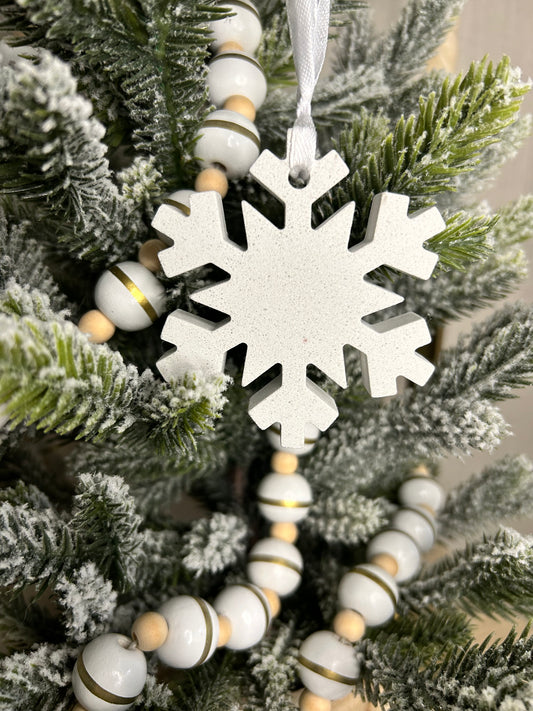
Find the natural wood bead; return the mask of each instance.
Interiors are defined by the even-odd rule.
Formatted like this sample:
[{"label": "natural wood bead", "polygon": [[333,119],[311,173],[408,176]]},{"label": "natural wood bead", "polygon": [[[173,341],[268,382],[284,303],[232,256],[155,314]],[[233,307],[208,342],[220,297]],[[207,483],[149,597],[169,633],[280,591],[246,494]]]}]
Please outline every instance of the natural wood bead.
[{"label": "natural wood bead", "polygon": [[114,335],[116,328],[114,324],[99,310],[93,309],[84,314],[81,318],[78,324],[79,330],[83,333],[90,334],[89,340],[94,343],[103,343],[107,341]]},{"label": "natural wood bead", "polygon": [[218,615],[219,627],[219,637],[217,647],[221,647],[225,645],[229,640],[231,636],[232,630],[231,621],[226,617],[222,615]]},{"label": "natural wood bead", "polygon": [[295,543],[298,537],[298,528],[293,522],[275,522],[270,529],[270,536],[290,543]]},{"label": "natural wood bead", "polygon": [[331,701],[315,694],[304,688],[299,700],[299,707],[300,711],[331,711]]},{"label": "natural wood bead", "polygon": [[262,591],[267,599],[272,613],[272,617],[276,617],[279,613],[281,608],[281,603],[278,594],[274,591],[268,588],[261,588]]},{"label": "natural wood bead", "polygon": [[365,632],[366,627],[364,618],[356,611],[348,609],[343,609],[334,617],[333,626],[334,630],[337,635],[344,638],[353,643],[361,639]]},{"label": "natural wood bead", "polygon": [[143,614],[134,621],[131,631],[131,637],[136,643],[138,648],[145,652],[152,651],[162,646],[166,640],[168,635],[168,625],[164,616],[157,612],[150,611]]},{"label": "natural wood bead", "polygon": [[298,457],[294,454],[281,451],[277,451],[272,455],[271,464],[272,471],[281,474],[293,474],[298,469]]},{"label": "natural wood bead", "polygon": [[212,167],[202,170],[197,177],[195,183],[195,190],[199,192],[210,191],[215,191],[219,193],[223,199],[226,195],[228,190],[228,181],[224,172],[218,168]]},{"label": "natural wood bead", "polygon": [[252,101],[247,97],[240,95],[231,95],[224,103],[224,109],[234,111],[243,115],[251,121],[254,122],[256,115],[256,110]]},{"label": "natural wood bead", "polygon": [[218,49],[218,53],[222,52],[231,51],[244,51],[242,45],[235,41],[227,41],[221,45]]},{"label": "natural wood bead", "polygon": [[425,509],[434,517],[436,516],[436,512],[434,508],[428,504],[426,503],[421,503],[417,505]]},{"label": "natural wood bead", "polygon": [[419,464],[411,471],[412,475],[419,476],[430,476],[430,472],[427,466],[423,464]]},{"label": "natural wood bead", "polygon": [[158,255],[160,251],[167,248],[167,245],[160,239],[155,238],[147,241],[140,246],[138,253],[138,261],[144,266],[152,272],[157,272],[161,270],[161,266]]},{"label": "natural wood bead", "polygon": [[369,562],[380,567],[388,573],[393,577],[397,574],[398,570],[398,564],[394,557],[386,553],[379,553],[373,557]]}]

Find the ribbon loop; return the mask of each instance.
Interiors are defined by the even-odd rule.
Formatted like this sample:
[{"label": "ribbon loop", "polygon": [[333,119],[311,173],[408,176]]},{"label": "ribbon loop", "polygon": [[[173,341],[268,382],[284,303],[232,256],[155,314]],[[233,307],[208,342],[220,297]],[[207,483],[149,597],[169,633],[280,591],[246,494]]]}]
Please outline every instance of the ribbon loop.
[{"label": "ribbon loop", "polygon": [[323,65],[327,45],[330,9],[330,0],[287,0],[288,19],[298,86],[298,92],[296,118],[292,132],[289,134],[288,149],[290,172],[292,177],[302,177],[307,180],[315,157],[317,137],[311,114],[311,102],[317,80]]}]

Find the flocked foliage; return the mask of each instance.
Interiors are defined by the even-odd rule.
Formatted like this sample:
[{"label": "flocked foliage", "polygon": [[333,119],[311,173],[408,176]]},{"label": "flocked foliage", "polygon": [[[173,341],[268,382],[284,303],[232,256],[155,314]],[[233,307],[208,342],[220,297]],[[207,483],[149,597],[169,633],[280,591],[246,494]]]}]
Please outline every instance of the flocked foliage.
[{"label": "flocked foliage", "polygon": [[[176,594],[197,594],[211,601],[226,580],[243,580],[246,548],[268,533],[255,508],[255,488],[269,468],[270,448],[246,413],[247,394],[241,386],[242,352],[237,348],[228,359],[228,377],[209,381],[196,373],[168,385],[158,377],[155,362],[163,352],[159,323],[139,334],[117,333],[107,345],[94,345],[74,325],[91,304],[91,290],[101,268],[135,256],[140,243],[152,236],[150,221],[159,202],[172,190],[190,186],[198,167],[193,157],[196,132],[210,109],[205,84],[210,41],[207,22],[227,12],[216,0],[104,0],[0,0],[0,31],[12,48],[0,45],[0,649],[0,711],[72,709],[71,672],[80,645],[106,631],[128,634],[135,616]],[[423,312],[433,335],[445,323],[505,298],[527,275],[522,243],[532,236],[533,198],[525,195],[496,211],[477,197],[525,138],[532,122],[518,112],[528,86],[508,58],[482,58],[457,78],[424,67],[457,19],[462,0],[408,0],[396,24],[380,36],[374,31],[369,7],[358,0],[339,0],[333,4],[331,35],[336,51],[331,76],[322,75],[315,93],[314,112],[322,154],[335,145],[350,168],[349,176],[314,206],[317,225],[351,198],[357,202],[350,243],[363,240],[372,197],[384,189],[409,195],[410,211],[437,204],[446,219],[446,229],[427,243],[440,257],[435,276],[426,282],[383,268],[368,277],[405,297],[390,313]],[[437,477],[440,457],[496,448],[510,430],[497,404],[530,382],[533,371],[533,314],[529,306],[509,303],[436,358],[436,372],[426,387],[407,387],[393,400],[371,400],[363,389],[359,360],[347,352],[348,389],[336,394],[341,417],[299,467],[313,487],[315,501],[297,540],[306,561],[302,584],[260,644],[241,655],[221,650],[204,666],[175,674],[150,659],[147,684],[133,708],[149,711],[289,711],[299,683],[295,672],[298,646],[307,633],[329,625],[337,610],[336,585],[348,566],[364,558],[364,544],[387,523],[396,506],[397,485],[421,462]],[[357,689],[373,703],[399,710],[525,711],[533,706],[530,629],[500,641],[475,643],[470,617],[533,614],[532,540],[500,525],[503,520],[533,512],[533,470],[526,457],[509,456],[492,463],[450,493],[440,521],[441,541],[453,540],[457,551],[424,568],[419,577],[403,586],[397,617],[382,629],[370,631],[356,647],[362,673]],[[282,155],[294,112],[297,85],[283,0],[257,0],[265,29],[258,52],[270,90],[256,121],[264,146]],[[283,213],[249,180],[232,183],[225,205],[229,235],[242,235],[239,200],[246,199],[279,221]],[[190,292],[206,283],[207,271],[199,270],[176,282],[163,278],[170,308],[190,306]]]}]

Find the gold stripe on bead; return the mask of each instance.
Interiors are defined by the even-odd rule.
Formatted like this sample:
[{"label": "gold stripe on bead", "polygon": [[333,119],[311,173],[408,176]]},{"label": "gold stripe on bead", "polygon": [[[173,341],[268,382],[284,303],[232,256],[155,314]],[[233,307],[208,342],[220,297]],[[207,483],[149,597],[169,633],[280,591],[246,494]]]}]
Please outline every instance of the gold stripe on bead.
[{"label": "gold stripe on bead", "polygon": [[393,604],[395,608],[397,603],[397,598],[392,590],[388,586],[380,577],[367,569],[356,566],[349,572],[360,574],[366,577],[374,582],[386,592],[391,599]]},{"label": "gold stripe on bead", "polygon": [[[281,428],[273,425],[268,429],[271,431],[275,434],[279,436],[281,436]],[[314,439],[306,438],[304,438],[304,444],[315,444],[318,440],[318,438]]]},{"label": "gold stripe on bead", "polygon": [[201,128],[213,127],[231,130],[247,138],[253,142],[260,151],[260,140],[253,132],[242,126],[234,122],[225,120],[215,119],[208,119],[203,123]]},{"label": "gold stripe on bead", "polygon": [[199,666],[204,663],[209,653],[213,639],[213,632],[214,634],[212,619],[206,603],[202,598],[194,596],[195,601],[197,602],[203,614],[206,625],[206,638],[204,648],[201,656],[194,666]]},{"label": "gold stripe on bead", "polygon": [[258,11],[254,6],[250,5],[242,0],[228,0],[228,5],[236,5],[236,6],[244,8],[250,11],[261,21],[261,19]]},{"label": "gold stripe on bead", "polygon": [[257,591],[252,585],[244,583],[240,583],[239,586],[246,588],[252,592],[257,598],[260,602],[262,606],[265,613],[266,621],[266,628],[268,629],[271,619],[271,613],[270,608],[268,604],[263,597],[262,594]]},{"label": "gold stripe on bead", "polygon": [[229,51],[227,52],[222,52],[218,54],[211,60],[210,64],[212,64],[216,61],[223,58],[235,58],[244,60],[253,65],[257,68],[263,72],[262,68],[259,62],[253,57],[244,53],[241,53],[233,51]]},{"label": "gold stripe on bead", "polygon": [[405,510],[410,511],[420,515],[430,526],[436,538],[437,533],[435,525],[428,511],[423,511],[416,508],[412,506],[402,506],[398,511]]},{"label": "gold stripe on bead", "polygon": [[352,686],[356,683],[357,679],[345,676],[324,667],[300,655],[299,654],[298,661],[301,665],[325,678],[347,685]]},{"label": "gold stripe on bead", "polygon": [[158,319],[158,315],[146,297],[131,279],[122,271],[118,265],[116,265],[108,269],[126,288],[143,309],[153,323]]},{"label": "gold stripe on bead", "polygon": [[188,216],[190,215],[191,211],[190,207],[177,201],[170,198],[165,198],[162,203],[175,207],[179,209],[185,214]]},{"label": "gold stripe on bead", "polygon": [[109,704],[126,705],[133,703],[137,698],[137,696],[131,697],[125,697],[119,696],[102,688],[89,674],[84,664],[82,654],[82,653],[78,656],[77,663],[77,668],[80,679],[90,693]]},{"label": "gold stripe on bead", "polygon": [[257,499],[259,503],[287,508],[309,508],[312,504],[312,502],[302,502],[291,500],[277,499],[273,499],[265,497],[258,496]]},{"label": "gold stripe on bead", "polygon": [[408,537],[415,545],[417,549],[418,550],[419,550],[417,541],[416,540],[412,535],[405,531],[404,530],[393,527],[389,527],[385,529],[384,529],[383,533],[390,531],[402,534]]},{"label": "gold stripe on bead", "polygon": [[300,574],[302,573],[302,568],[296,564],[289,560],[280,557],[268,555],[251,555],[248,559],[249,562],[261,562],[272,563],[280,565],[291,569],[295,571]]}]

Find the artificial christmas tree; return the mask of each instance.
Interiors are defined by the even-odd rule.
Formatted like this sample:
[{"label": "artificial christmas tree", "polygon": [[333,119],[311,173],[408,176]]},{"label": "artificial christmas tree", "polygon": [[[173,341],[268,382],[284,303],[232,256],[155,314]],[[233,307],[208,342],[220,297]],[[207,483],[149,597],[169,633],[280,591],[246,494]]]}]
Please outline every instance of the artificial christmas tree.
[{"label": "artificial christmas tree", "polygon": [[[177,596],[193,595],[213,601],[222,590],[246,579],[246,552],[267,534],[255,502],[259,482],[269,471],[270,443],[247,416],[248,393],[240,385],[246,355],[237,347],[228,355],[227,376],[190,375],[164,384],[154,366],[167,347],[161,340],[162,319],[140,334],[117,330],[107,344],[94,344],[75,325],[92,304],[92,290],[103,269],[135,259],[140,244],[156,237],[150,225],[157,207],[176,191],[192,187],[199,167],[194,157],[197,133],[209,112],[206,78],[212,38],[208,26],[226,11],[214,2],[72,2],[68,0],[3,0],[4,32],[13,49],[3,49],[0,76],[0,242],[0,393],[5,421],[1,442],[0,541],[2,660],[0,664],[0,709],[72,709],[72,669],[82,647],[104,633],[129,634],[136,618]],[[446,322],[506,295],[526,274],[520,243],[531,235],[532,198],[522,198],[494,215],[475,198],[480,187],[519,146],[530,126],[517,112],[528,87],[506,58],[495,64],[483,59],[457,79],[423,69],[452,25],[461,5],[457,0],[411,0],[391,33],[376,38],[363,3],[346,0],[334,6],[332,27],[340,45],[332,76],[318,84],[312,105],[322,155],[335,146],[350,174],[313,205],[314,228],[354,199],[349,247],[364,241],[374,196],[384,192],[408,195],[410,213],[437,205],[447,225],[425,245],[440,258],[433,278],[425,282],[381,265],[366,278],[405,300],[365,319],[372,325],[411,310],[423,314],[433,335]],[[200,667],[177,672],[148,655],[148,680],[133,707],[148,709],[293,709],[298,649],[303,639],[337,619],[337,587],[347,569],[364,560],[365,544],[398,518],[400,485],[422,464],[435,476],[443,454],[494,448],[509,431],[495,403],[529,381],[533,367],[533,314],[527,306],[508,305],[437,359],[435,374],[425,387],[408,386],[393,400],[369,398],[357,354],[347,352],[347,389],[341,390],[316,367],[307,374],[338,401],[339,418],[297,466],[314,493],[298,542],[304,565],[299,588],[287,599],[262,642],[245,651],[219,650]],[[527,629],[500,642],[474,643],[470,617],[483,613],[510,617],[533,610],[532,542],[496,524],[512,514],[532,512],[533,468],[524,457],[499,460],[452,493],[439,516],[441,540],[468,544],[401,585],[396,617],[354,645],[359,669],[356,689],[374,703],[397,709],[527,709],[533,707],[532,645]],[[268,94],[255,119],[264,147],[281,157],[294,112],[294,75],[284,3],[264,0],[256,3],[264,30],[257,56],[268,80]],[[247,244],[239,203],[244,199],[281,229],[284,208],[248,177],[230,182],[223,209],[232,241]],[[167,311],[181,308],[212,318],[196,305],[191,295],[219,274],[203,262],[175,280],[156,273],[165,287]],[[291,460],[276,458],[275,476],[294,477]],[[294,535],[290,521],[278,521],[276,540]]]}]

